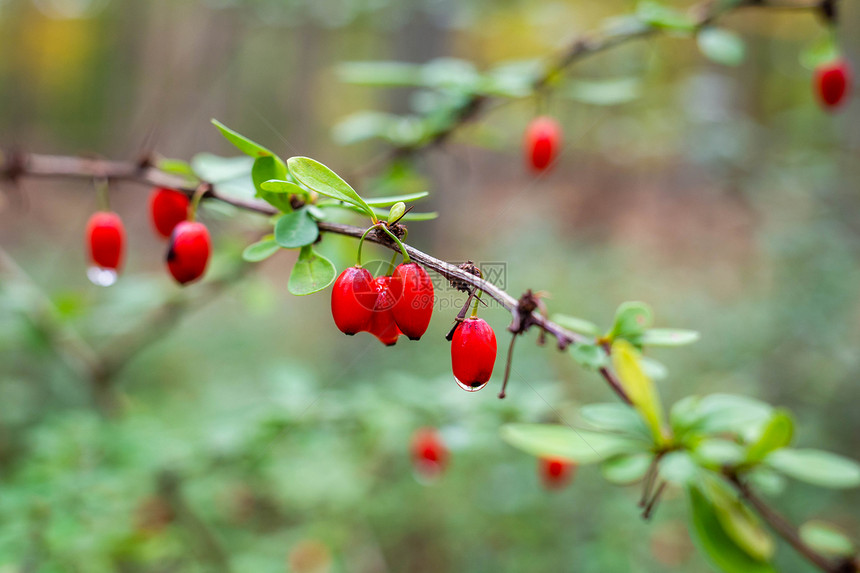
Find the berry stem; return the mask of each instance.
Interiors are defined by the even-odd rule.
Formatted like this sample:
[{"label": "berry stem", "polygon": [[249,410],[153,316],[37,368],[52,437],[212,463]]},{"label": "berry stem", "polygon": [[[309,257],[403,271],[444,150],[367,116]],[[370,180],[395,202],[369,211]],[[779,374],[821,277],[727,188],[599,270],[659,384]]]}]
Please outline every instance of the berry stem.
[{"label": "berry stem", "polygon": [[109,192],[109,179],[102,177],[96,177],[94,180],[94,185],[96,189],[97,202],[97,206],[100,211],[110,211]]},{"label": "berry stem", "polygon": [[196,218],[198,207],[202,198],[211,188],[209,184],[203,183],[197,187],[193,194],[188,212],[188,221],[193,222],[197,219]]},{"label": "berry stem", "polygon": [[379,227],[397,244],[400,249],[403,256],[403,262],[406,264],[410,263],[411,261],[410,257],[404,245],[385,225]]},{"label": "berry stem", "polygon": [[474,302],[471,315],[472,319],[477,317],[478,307],[481,302],[481,298],[483,291],[479,289],[476,293]]},{"label": "berry stem", "polygon": [[380,228],[381,225],[379,223],[375,223],[375,224],[366,229],[360,238],[357,251],[357,266],[361,267],[361,254],[363,245],[365,240],[369,233],[375,229]]},{"label": "berry stem", "polygon": [[398,254],[399,253],[395,252],[389,262],[389,266],[386,274],[389,276],[393,275],[394,269],[394,264],[397,258]]}]

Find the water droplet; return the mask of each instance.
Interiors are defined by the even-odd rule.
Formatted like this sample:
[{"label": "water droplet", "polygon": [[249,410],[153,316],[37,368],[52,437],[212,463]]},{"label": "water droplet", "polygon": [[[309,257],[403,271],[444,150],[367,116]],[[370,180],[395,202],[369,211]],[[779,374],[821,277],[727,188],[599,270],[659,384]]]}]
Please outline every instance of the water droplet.
[{"label": "water droplet", "polygon": [[460,388],[468,392],[475,392],[484,388],[488,383],[488,381],[481,384],[475,386],[471,386],[463,383],[455,377],[455,381]]},{"label": "water droplet", "polygon": [[98,286],[108,287],[112,285],[116,282],[118,275],[115,269],[107,269],[96,266],[92,266],[87,269],[87,277],[92,283]]}]

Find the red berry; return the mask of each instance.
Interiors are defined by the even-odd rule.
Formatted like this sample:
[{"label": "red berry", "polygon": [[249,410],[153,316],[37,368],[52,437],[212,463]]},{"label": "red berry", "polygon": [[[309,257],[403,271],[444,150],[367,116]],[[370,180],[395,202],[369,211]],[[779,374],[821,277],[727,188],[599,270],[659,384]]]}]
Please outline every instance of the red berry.
[{"label": "red berry", "polygon": [[496,356],[497,346],[494,331],[483,319],[472,317],[462,322],[456,329],[454,333],[451,346],[452,368],[456,381],[466,390],[475,391],[484,387],[491,377]]},{"label": "red berry", "polygon": [[373,284],[373,278],[369,271],[359,266],[346,268],[334,283],[331,301],[332,315],[337,326],[344,334],[351,335],[368,329],[378,294]]},{"label": "red berry", "polygon": [[90,262],[94,265],[103,269],[117,270],[121,265],[123,259],[125,242],[125,232],[123,224],[120,218],[115,212],[100,211],[93,214],[88,221],[86,229],[86,236]]},{"label": "red berry", "polygon": [[553,118],[546,116],[541,116],[532,120],[528,125],[525,136],[525,148],[527,163],[535,172],[540,172],[549,168],[557,156],[561,145],[562,135],[561,127]]},{"label": "red berry", "polygon": [[180,222],[185,221],[188,217],[189,200],[186,195],[176,190],[165,188],[154,188],[150,198],[150,209],[152,222],[157,233],[164,238],[169,238],[173,230]]},{"label": "red berry", "polygon": [[437,431],[432,428],[423,428],[416,431],[413,435],[411,445],[411,452],[413,464],[417,472],[423,476],[431,478],[436,477],[443,472],[448,463],[449,453]]},{"label": "red berry", "polygon": [[541,479],[544,485],[548,489],[561,489],[571,481],[575,474],[577,464],[561,458],[540,458],[538,461],[538,468]]},{"label": "red berry", "polygon": [[377,296],[367,330],[387,346],[393,346],[401,333],[394,319],[393,308],[397,301],[391,289],[391,276],[380,276],[373,279],[373,285],[377,292]]},{"label": "red berry", "polygon": [[820,65],[815,72],[815,87],[818,98],[825,109],[834,109],[841,105],[850,91],[852,79],[852,71],[849,64],[844,60],[838,59],[829,63]]},{"label": "red berry", "polygon": [[394,318],[401,332],[412,340],[419,340],[426,331],[432,315],[434,298],[434,290],[432,282],[426,271],[415,262],[397,265],[392,276],[391,288],[397,299],[393,309]]},{"label": "red berry", "polygon": [[207,228],[201,223],[197,222],[183,221],[176,226],[171,235],[168,252],[166,258],[169,271],[176,281],[183,285],[196,280],[204,274],[207,266],[211,250],[210,236]]}]

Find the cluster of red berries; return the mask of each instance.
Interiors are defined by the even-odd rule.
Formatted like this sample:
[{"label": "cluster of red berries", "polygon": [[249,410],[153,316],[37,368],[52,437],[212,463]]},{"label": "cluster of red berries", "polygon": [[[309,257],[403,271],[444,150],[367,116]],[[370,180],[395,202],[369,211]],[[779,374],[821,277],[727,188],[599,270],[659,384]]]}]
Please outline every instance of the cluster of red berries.
[{"label": "cluster of red berries", "polygon": [[[440,477],[449,464],[450,453],[438,431],[433,428],[427,427],[416,430],[412,437],[410,448],[413,467],[417,475],[424,481],[434,481]],[[538,475],[544,487],[549,490],[560,490],[569,484],[575,476],[576,464],[561,458],[538,458]]]},{"label": "cluster of red berries", "polygon": [[827,110],[834,110],[841,106],[850,94],[853,75],[850,65],[843,59],[837,59],[819,66],[815,69],[814,84],[815,92],[822,106]]},{"label": "cluster of red berries", "polygon": [[[205,272],[211,252],[211,243],[208,229],[201,223],[189,219],[190,201],[186,195],[178,191],[165,188],[155,188],[152,193],[150,203],[150,214],[155,231],[160,237],[169,239],[166,261],[169,272],[177,282],[184,285],[200,278]],[[126,238],[124,226],[118,214],[108,211],[98,211],[91,216],[86,227],[86,240],[90,263],[97,273],[94,281],[104,285],[112,283],[123,262]]]},{"label": "cluster of red berries", "polygon": [[404,262],[396,267],[391,274],[374,278],[368,270],[358,265],[345,269],[334,283],[331,302],[332,314],[336,325],[344,334],[353,335],[359,332],[370,332],[387,346],[394,345],[402,333],[412,340],[419,340],[427,330],[432,314],[434,295],[432,282],[424,269],[415,262]]}]

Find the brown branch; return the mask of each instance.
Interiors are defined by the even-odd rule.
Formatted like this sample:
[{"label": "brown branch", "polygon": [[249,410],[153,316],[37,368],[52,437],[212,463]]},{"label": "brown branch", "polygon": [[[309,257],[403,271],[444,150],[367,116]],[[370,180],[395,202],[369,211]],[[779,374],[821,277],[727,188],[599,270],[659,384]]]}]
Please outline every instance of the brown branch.
[{"label": "brown branch", "polygon": [[810,546],[801,538],[797,529],[783,516],[772,508],[761,498],[751,490],[749,486],[740,479],[736,473],[729,473],[727,477],[729,482],[737,489],[741,496],[762,518],[772,529],[808,561],[821,570],[830,573],[854,573],[858,571],[857,563],[850,559],[846,560],[833,560],[823,555]]}]

